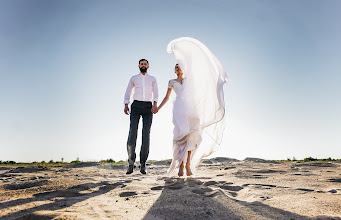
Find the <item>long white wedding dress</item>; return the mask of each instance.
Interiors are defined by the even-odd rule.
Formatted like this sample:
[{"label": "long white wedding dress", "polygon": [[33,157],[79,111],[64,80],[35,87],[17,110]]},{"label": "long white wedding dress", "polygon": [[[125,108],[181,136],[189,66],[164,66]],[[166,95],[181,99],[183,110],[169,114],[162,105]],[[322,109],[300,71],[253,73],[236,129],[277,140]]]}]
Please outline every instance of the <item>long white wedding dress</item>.
[{"label": "long white wedding dress", "polygon": [[173,158],[168,173],[171,174],[175,168],[178,168],[182,162],[186,163],[188,154],[187,151],[192,151],[190,161],[192,173],[194,172],[201,159],[213,153],[221,143],[224,127],[225,106],[224,99],[223,86],[227,81],[227,76],[220,62],[206,46],[199,41],[195,39],[187,37],[183,37],[174,40],[169,43],[167,47],[167,52],[175,55],[176,60],[183,72],[184,79],[182,84],[174,80],[170,80],[168,86],[174,90],[176,94],[176,98],[173,104],[173,122],[174,126],[173,135]]}]

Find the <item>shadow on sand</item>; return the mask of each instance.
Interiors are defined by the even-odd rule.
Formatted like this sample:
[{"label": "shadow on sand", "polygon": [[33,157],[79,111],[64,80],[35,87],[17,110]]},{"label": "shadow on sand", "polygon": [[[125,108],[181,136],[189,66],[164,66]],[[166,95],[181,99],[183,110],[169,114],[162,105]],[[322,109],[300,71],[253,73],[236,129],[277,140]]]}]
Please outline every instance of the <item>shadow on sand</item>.
[{"label": "shadow on sand", "polygon": [[[272,207],[259,202],[250,202],[240,201],[226,195],[225,192],[217,187],[211,187],[215,184],[211,180],[209,184],[203,182],[198,178],[178,179],[180,178],[164,178],[165,186],[161,186],[157,189],[163,190],[159,198],[150,209],[143,219],[145,220],[156,219],[218,219],[284,219],[282,220],[294,219],[301,220],[312,219],[304,216]],[[336,218],[325,217],[321,216],[313,219],[335,219]]]},{"label": "shadow on sand", "polygon": [[[8,208],[33,202],[42,201],[55,201],[50,203],[37,206],[16,212],[0,217],[0,219],[52,219],[58,215],[49,216],[45,215],[37,215],[33,212],[40,211],[53,211],[69,207],[76,203],[78,203],[90,198],[104,194],[118,187],[126,187],[125,183],[131,182],[131,180],[121,182],[111,183],[104,181],[97,183],[87,183],[74,186],[64,190],[56,190],[54,191],[35,194],[33,198],[18,199],[0,203],[0,211]],[[82,191],[90,190],[91,192],[82,192]],[[93,191],[91,191],[96,188],[99,190]]]},{"label": "shadow on sand", "polygon": [[[206,219],[272,219],[298,219],[296,220],[318,219],[322,220],[331,219],[341,219],[325,216],[319,216],[314,218],[310,218],[290,212],[269,206],[260,202],[247,202],[238,200],[234,198],[237,195],[238,191],[243,189],[243,186],[235,186],[231,183],[223,181],[216,182],[203,177],[182,179],[165,177],[161,179],[166,183],[164,185],[154,186],[149,189],[153,191],[158,190],[162,190],[161,194],[144,217],[143,220],[156,219]],[[97,183],[87,183],[74,186],[67,189],[34,194],[32,198],[18,199],[0,203],[0,211],[13,207],[39,201],[48,202],[48,204],[44,204],[22,210],[6,215],[0,217],[0,219],[51,219],[60,217],[58,212],[50,214],[36,214],[37,211],[56,211],[66,208],[90,198],[104,194],[116,188],[123,188],[134,180],[125,179],[121,181],[113,183],[105,181]],[[118,196],[122,197],[139,196],[138,192],[124,191]]]}]

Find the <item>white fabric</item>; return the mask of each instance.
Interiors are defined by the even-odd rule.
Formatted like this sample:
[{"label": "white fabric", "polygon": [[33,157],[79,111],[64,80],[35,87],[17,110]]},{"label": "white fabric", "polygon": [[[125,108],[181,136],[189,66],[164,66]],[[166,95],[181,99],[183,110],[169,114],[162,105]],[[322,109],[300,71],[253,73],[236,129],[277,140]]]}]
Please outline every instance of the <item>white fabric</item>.
[{"label": "white fabric", "polygon": [[173,88],[173,86],[176,81],[177,80],[171,79],[173,80],[170,80],[168,84],[168,88]]},{"label": "white fabric", "polygon": [[124,98],[124,102],[125,104],[129,104],[132,91],[134,88],[134,92],[133,99],[139,101],[145,101],[145,102],[149,101],[153,101],[157,102],[158,100],[158,91],[157,82],[155,77],[151,76],[147,73],[144,75],[142,73],[132,76],[127,87]]},{"label": "white fabric", "polygon": [[227,81],[227,76],[220,62],[206,46],[199,41],[192,38],[184,37],[173,40],[169,43],[167,49],[168,53],[174,54],[177,61],[184,74],[184,79],[182,84],[174,80],[169,81],[169,87],[174,89],[176,96],[173,106],[173,122],[174,126],[173,135],[173,159],[170,167],[168,173],[172,173],[182,162],[186,163],[187,159],[188,151],[192,151],[190,161],[193,172],[202,158],[213,153],[221,142],[224,129],[224,122],[225,108],[223,86]]}]

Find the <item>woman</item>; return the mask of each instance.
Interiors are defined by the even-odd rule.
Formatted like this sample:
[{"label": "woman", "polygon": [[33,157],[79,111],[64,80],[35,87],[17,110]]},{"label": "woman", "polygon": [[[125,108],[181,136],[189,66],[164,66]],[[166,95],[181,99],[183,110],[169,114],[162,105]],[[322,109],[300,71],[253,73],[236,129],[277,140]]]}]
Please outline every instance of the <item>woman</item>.
[{"label": "woman", "polygon": [[173,135],[173,159],[170,167],[167,173],[172,173],[177,166],[179,169],[178,175],[183,176],[184,167],[186,167],[186,175],[191,176],[202,158],[213,153],[221,142],[224,124],[225,107],[223,93],[223,84],[228,81],[226,74],[221,64],[218,60],[206,46],[199,41],[192,38],[184,37],[173,40],[168,44],[167,51],[174,54],[178,62],[174,69],[178,77],[169,81],[167,93],[157,110],[160,110],[168,100],[173,88],[177,95],[173,107],[173,122],[174,126]]},{"label": "woman", "polygon": [[[176,161],[177,158],[183,158],[184,154],[187,152],[186,172],[187,176],[192,175],[190,164],[191,149],[185,147],[187,146],[182,146],[182,150],[180,147],[182,145],[178,143],[184,138],[184,136],[188,133],[188,129],[185,128],[185,124],[189,115],[181,111],[185,109],[186,103],[183,97],[182,99],[180,94],[183,90],[183,73],[181,69],[177,63],[175,66],[175,73],[177,74],[177,78],[169,81],[168,85],[168,89],[165,97],[160,105],[159,104],[158,110],[160,110],[164,104],[168,101],[173,88],[177,96],[177,98],[174,103],[173,113],[174,135],[174,140],[173,138],[174,144],[174,156],[173,161]],[[183,176],[184,163],[182,162],[185,160],[182,160],[179,168],[178,176]],[[180,108],[181,105],[184,108]],[[182,126],[184,128],[181,130]]]}]

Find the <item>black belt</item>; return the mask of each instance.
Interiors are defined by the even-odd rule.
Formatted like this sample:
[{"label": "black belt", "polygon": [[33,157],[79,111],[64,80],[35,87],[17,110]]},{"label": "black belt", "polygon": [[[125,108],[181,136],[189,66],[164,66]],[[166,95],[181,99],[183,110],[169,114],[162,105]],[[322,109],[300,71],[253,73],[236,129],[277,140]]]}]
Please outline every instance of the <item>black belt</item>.
[{"label": "black belt", "polygon": [[147,103],[151,103],[151,101],[144,101],[134,100],[134,102]]}]

